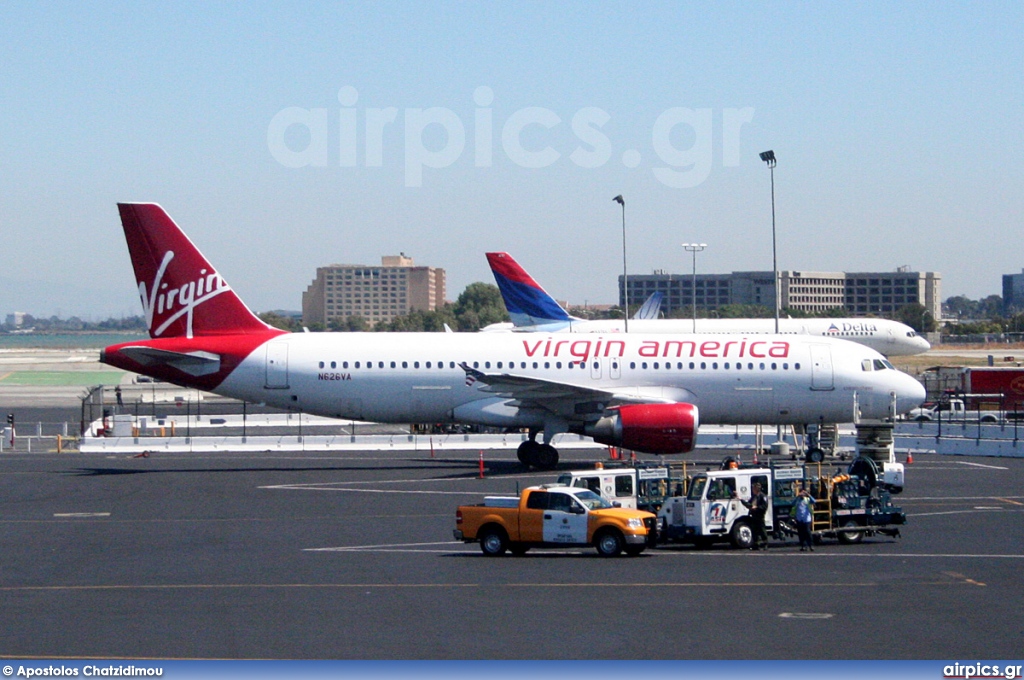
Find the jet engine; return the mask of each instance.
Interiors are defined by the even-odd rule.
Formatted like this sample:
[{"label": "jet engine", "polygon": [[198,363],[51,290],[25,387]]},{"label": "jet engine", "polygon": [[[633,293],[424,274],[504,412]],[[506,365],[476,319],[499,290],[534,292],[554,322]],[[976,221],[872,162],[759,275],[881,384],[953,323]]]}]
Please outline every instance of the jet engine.
[{"label": "jet engine", "polygon": [[691,452],[694,448],[699,422],[697,405],[685,403],[668,404],[634,404],[617,407],[614,412],[585,427],[585,434],[594,438],[597,442],[612,446],[618,446],[641,452],[657,454],[674,454]]}]

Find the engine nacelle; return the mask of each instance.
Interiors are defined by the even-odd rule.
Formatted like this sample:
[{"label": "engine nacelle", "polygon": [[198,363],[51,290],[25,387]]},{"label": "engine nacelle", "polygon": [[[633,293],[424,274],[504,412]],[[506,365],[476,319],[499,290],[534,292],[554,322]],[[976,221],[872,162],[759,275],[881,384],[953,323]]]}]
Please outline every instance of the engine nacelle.
[{"label": "engine nacelle", "polygon": [[697,405],[685,403],[669,404],[636,404],[620,406],[613,415],[603,417],[585,428],[585,433],[599,443],[622,447],[641,452],[657,454],[674,454],[691,452],[694,448],[699,422]]}]

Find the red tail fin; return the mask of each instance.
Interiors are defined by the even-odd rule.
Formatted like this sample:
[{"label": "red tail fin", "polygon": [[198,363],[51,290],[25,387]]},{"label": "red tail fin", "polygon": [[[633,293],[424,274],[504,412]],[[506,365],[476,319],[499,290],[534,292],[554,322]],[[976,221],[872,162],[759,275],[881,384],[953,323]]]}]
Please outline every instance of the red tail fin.
[{"label": "red tail fin", "polygon": [[159,205],[143,203],[123,203],[118,206],[151,338],[190,337],[263,333],[271,329],[250,311],[199,251]]}]

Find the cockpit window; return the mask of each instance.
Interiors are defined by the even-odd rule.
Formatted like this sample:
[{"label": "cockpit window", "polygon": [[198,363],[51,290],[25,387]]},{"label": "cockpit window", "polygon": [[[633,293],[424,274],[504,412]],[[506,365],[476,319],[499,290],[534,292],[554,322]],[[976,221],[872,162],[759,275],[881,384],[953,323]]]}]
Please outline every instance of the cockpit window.
[{"label": "cockpit window", "polygon": [[871,359],[864,359],[862,362],[862,371],[868,372],[873,370],[873,364]]},{"label": "cockpit window", "polygon": [[895,367],[887,360],[882,360],[877,359],[873,360],[874,370],[886,370],[888,369],[895,370]]}]

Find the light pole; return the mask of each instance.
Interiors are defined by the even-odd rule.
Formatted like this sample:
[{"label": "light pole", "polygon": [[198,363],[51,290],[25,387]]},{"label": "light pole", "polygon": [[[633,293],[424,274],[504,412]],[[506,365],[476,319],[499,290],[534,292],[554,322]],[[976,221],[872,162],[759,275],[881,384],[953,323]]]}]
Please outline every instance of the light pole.
[{"label": "light pole", "polygon": [[625,214],[625,203],[622,195],[617,195],[613,200],[621,205],[622,211],[623,273],[624,301],[624,332],[628,333],[629,305],[629,295],[626,252],[626,237]]},{"label": "light pole", "polygon": [[685,250],[692,253],[693,266],[692,275],[692,305],[693,333],[696,333],[696,253],[704,250],[708,245],[704,243],[682,243]]},{"label": "light pole", "polygon": [[775,306],[775,333],[779,334],[780,302],[780,285],[777,261],[776,234],[775,204],[774,197],[774,168],[776,165],[776,158],[773,150],[768,150],[759,154],[761,160],[767,163],[770,170],[771,176],[771,195],[772,217],[772,231],[773,265]]}]

